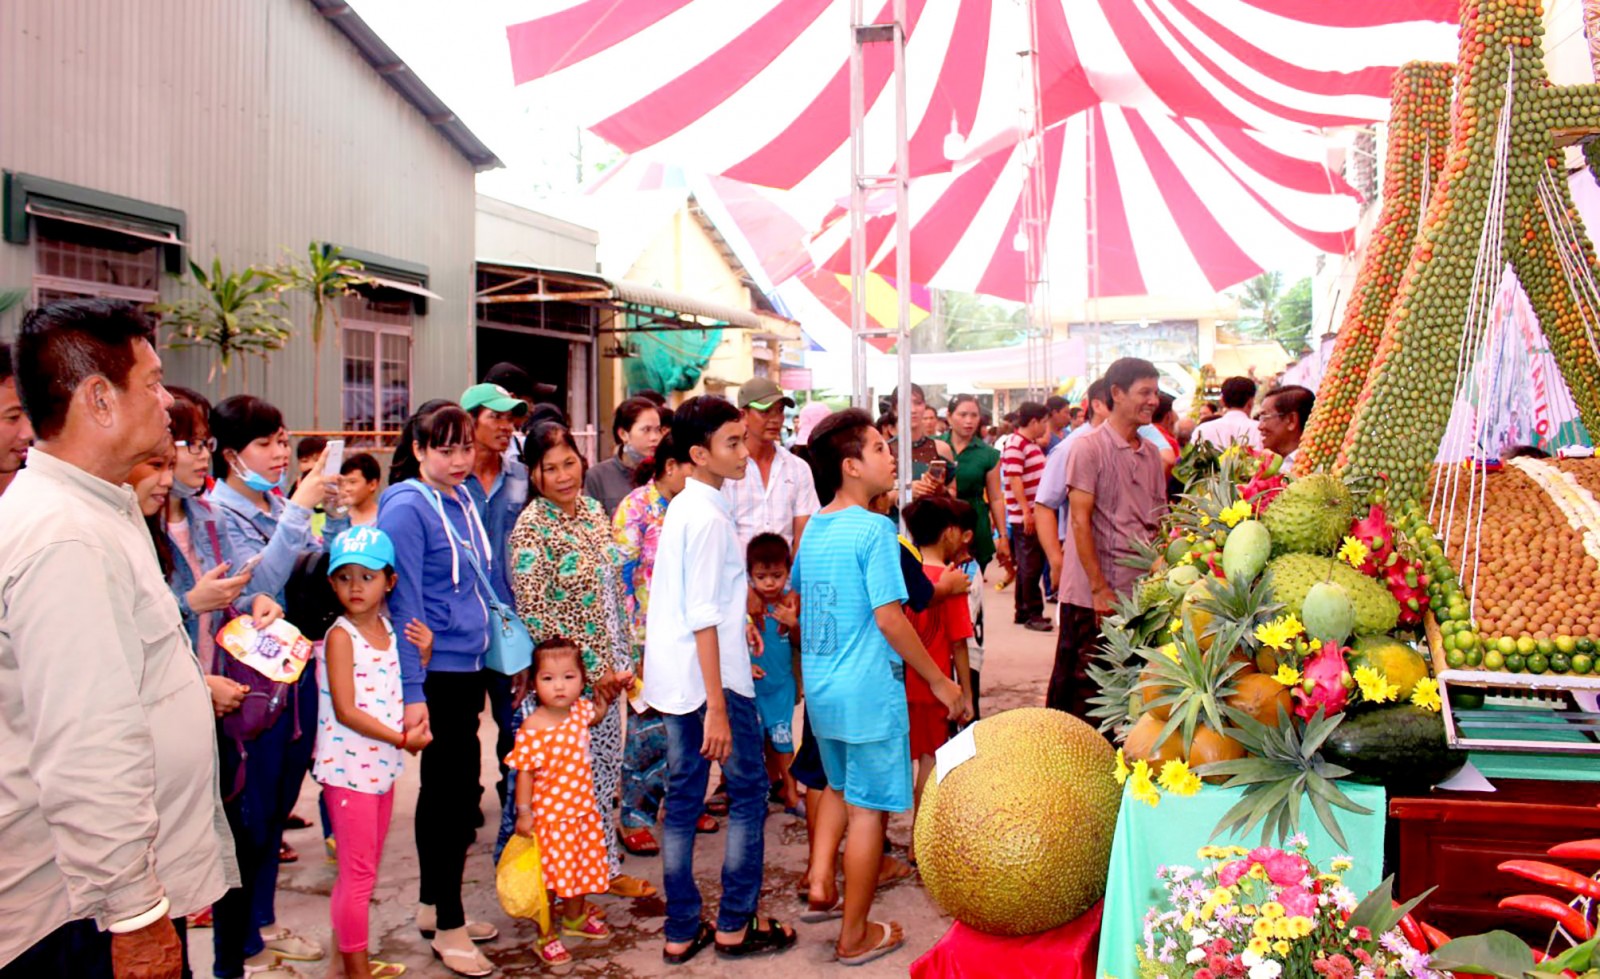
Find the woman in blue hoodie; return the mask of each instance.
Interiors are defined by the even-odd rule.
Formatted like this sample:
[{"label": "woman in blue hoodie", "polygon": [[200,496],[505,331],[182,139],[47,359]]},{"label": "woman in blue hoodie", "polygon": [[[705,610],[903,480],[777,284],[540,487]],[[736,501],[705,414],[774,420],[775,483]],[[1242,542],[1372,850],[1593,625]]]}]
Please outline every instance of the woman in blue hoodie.
[{"label": "woman in blue hoodie", "polygon": [[431,659],[424,663],[416,646],[397,632],[407,729],[426,724],[434,740],[422,751],[415,831],[419,864],[418,926],[443,964],[460,975],[485,976],[494,969],[473,943],[493,940],[499,934],[492,924],[466,921],[461,898],[461,885],[467,849],[473,841],[477,824],[481,751],[477,723],[488,693],[483,665],[489,638],[489,596],[482,594],[473,561],[490,577],[497,573],[487,531],[463,483],[471,472],[475,454],[473,418],[457,405],[448,403],[419,413],[408,424],[418,476],[390,486],[381,499],[376,525],[394,542],[396,585],[388,598],[391,620],[422,620],[435,634]]},{"label": "woman in blue hoodie", "polygon": [[[276,960],[311,961],[322,958],[324,951],[317,943],[275,925],[275,898],[283,830],[310,767],[316,727],[317,694],[314,671],[306,670],[300,678],[295,700],[268,729],[244,745],[227,736],[218,739],[223,786],[236,786],[239,767],[243,767],[243,786],[225,805],[234,834],[243,884],[214,904],[214,974],[221,979],[260,972]],[[249,586],[284,605],[284,590],[299,554],[324,546],[311,532],[312,509],[323,502],[328,482],[323,478],[321,459],[288,499],[278,490],[278,481],[291,459],[289,437],[280,410],[260,398],[241,394],[224,400],[211,409],[210,431],[217,444],[212,460],[216,483],[209,496],[238,570],[257,558]],[[326,530],[335,535],[349,522],[329,520]]]}]

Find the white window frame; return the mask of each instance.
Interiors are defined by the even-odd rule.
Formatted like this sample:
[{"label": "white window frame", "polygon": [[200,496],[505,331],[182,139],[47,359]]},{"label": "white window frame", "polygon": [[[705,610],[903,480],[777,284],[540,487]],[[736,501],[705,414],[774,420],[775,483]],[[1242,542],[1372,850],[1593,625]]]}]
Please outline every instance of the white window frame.
[{"label": "white window frame", "polygon": [[[345,362],[349,357],[348,336],[354,331],[373,335],[372,431],[384,431],[382,414],[383,384],[382,368],[384,363],[383,340],[385,336],[402,337],[406,345],[405,363],[408,397],[408,408],[414,392],[414,327],[366,320],[346,313],[340,319],[339,403],[341,427],[347,431],[368,430],[351,428],[351,420],[345,417]],[[388,443],[385,439],[379,437],[357,438],[358,443],[375,446]]]}]

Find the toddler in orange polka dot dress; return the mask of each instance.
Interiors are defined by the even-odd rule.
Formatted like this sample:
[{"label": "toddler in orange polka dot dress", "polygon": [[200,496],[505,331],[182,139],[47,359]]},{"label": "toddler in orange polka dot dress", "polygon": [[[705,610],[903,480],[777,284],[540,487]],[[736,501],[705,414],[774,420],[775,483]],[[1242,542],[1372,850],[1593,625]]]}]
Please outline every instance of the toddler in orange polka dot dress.
[{"label": "toddler in orange polka dot dress", "polygon": [[612,935],[605,922],[591,913],[584,897],[607,892],[610,884],[605,825],[598,812],[589,760],[590,726],[600,722],[614,697],[633,682],[631,673],[608,673],[593,683],[593,701],[581,699],[586,680],[581,657],[573,641],[557,637],[542,642],[533,653],[533,688],[539,704],[518,730],[512,752],[505,758],[507,766],[523,774],[516,781],[516,834],[538,839],[544,882],[560,905],[559,921],[539,940],[538,956],[547,966],[569,966],[572,960],[562,941],[564,937],[603,942]]}]

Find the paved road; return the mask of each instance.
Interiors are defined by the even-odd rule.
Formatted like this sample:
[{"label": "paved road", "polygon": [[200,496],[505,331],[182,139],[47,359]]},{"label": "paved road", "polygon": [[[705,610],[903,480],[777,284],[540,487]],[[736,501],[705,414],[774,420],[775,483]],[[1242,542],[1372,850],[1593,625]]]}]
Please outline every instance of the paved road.
[{"label": "paved road", "polygon": [[[905,975],[914,958],[931,946],[950,925],[914,879],[880,892],[872,910],[875,918],[899,920],[908,936],[906,948],[858,970],[847,970],[831,962],[837,924],[800,925],[795,891],[806,862],[805,826],[774,807],[766,825],[766,869],[762,911],[794,924],[801,939],[796,949],[774,958],[727,964],[706,953],[685,967],[667,968],[660,959],[663,906],[659,898],[634,901],[600,897],[618,934],[606,945],[571,944],[578,976],[737,976],[743,979],[840,974],[868,978]],[[409,763],[399,784],[394,814],[371,914],[373,943],[379,958],[407,963],[410,976],[445,977],[453,975],[432,959],[430,949],[412,925],[417,882],[413,816],[416,791],[416,765]],[[1041,705],[1054,652],[1054,635],[1028,631],[1011,623],[1012,591],[997,592],[991,583],[985,590],[988,639],[981,694],[984,715],[1018,706]],[[469,917],[495,922],[503,934],[484,949],[506,977],[543,975],[543,970],[531,948],[535,927],[509,919],[497,905],[491,860],[492,831],[485,828],[468,857],[465,894]],[[291,831],[288,841],[303,854],[299,863],[282,868],[278,906],[278,921],[326,945],[329,939],[328,900],[335,868],[324,861],[317,829]],[[714,907],[723,835],[701,836],[695,866],[710,912]],[[198,931],[191,938],[194,973],[201,977],[210,976],[210,931]],[[661,884],[660,860],[629,857],[624,870]],[[912,830],[909,813],[890,820],[890,835],[902,858]],[[308,779],[298,811],[315,820],[317,788]],[[498,825],[498,806],[492,789],[484,794],[487,826]],[[490,749],[483,754],[484,783],[491,786],[497,774]],[[327,963],[301,964],[309,975],[323,975]]]}]

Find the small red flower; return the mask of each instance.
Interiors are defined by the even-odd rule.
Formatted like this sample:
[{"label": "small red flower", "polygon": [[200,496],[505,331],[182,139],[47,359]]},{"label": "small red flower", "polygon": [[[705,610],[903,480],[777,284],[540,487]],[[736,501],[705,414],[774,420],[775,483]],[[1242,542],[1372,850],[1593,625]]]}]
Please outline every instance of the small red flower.
[{"label": "small red flower", "polygon": [[1352,931],[1352,937],[1359,941],[1366,941],[1371,939],[1371,930],[1364,926],[1356,926]]},{"label": "small red flower", "polygon": [[1215,974],[1210,968],[1199,968],[1195,974],[1194,979],[1215,979]]}]

